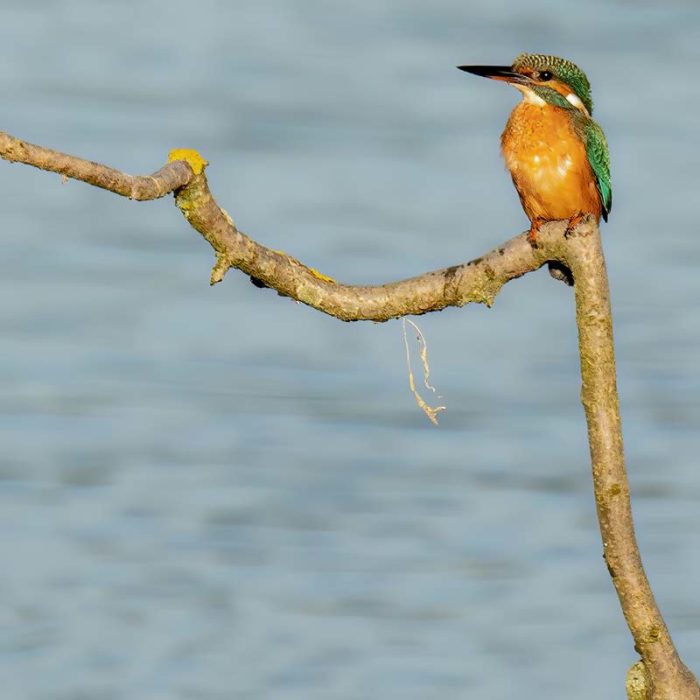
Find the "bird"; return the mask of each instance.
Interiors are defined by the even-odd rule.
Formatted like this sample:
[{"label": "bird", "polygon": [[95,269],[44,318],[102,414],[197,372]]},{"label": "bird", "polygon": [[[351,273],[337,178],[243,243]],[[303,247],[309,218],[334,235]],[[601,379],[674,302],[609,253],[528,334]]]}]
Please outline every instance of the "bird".
[{"label": "bird", "polygon": [[593,106],[590,83],[585,73],[571,61],[553,55],[520,53],[510,66],[472,65],[457,66],[460,70],[476,75],[508,83],[521,92],[523,97],[511,113],[501,137],[501,151],[530,224],[527,240],[536,248],[540,226],[546,221],[567,220],[566,237],[590,213],[599,224],[601,217],[607,222],[612,205],[609,149],[603,129],[592,119]]}]

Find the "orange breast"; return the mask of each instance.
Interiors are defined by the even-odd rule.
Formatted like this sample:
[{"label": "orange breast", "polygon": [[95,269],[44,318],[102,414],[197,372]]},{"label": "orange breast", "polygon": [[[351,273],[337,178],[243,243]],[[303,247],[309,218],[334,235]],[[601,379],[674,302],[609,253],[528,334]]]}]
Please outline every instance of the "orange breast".
[{"label": "orange breast", "polygon": [[599,221],[601,214],[601,203],[594,174],[588,160],[584,145],[574,131],[566,111],[548,104],[540,105],[522,101],[513,111],[501,137],[502,152],[525,211],[531,221],[537,218],[548,220],[567,219],[580,213],[592,213]]}]

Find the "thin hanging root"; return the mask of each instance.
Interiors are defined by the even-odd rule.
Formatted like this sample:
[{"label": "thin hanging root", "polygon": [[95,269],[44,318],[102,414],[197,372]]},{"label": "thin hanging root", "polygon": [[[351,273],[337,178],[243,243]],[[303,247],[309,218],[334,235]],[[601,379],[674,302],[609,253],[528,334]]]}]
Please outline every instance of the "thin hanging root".
[{"label": "thin hanging root", "polygon": [[424,386],[435,394],[436,388],[429,383],[430,369],[428,360],[427,343],[423,334],[417,324],[409,319],[403,319],[412,325],[417,334],[417,338],[419,342],[419,355],[423,367],[424,375]]},{"label": "thin hanging root", "polygon": [[423,370],[424,380],[424,384],[426,388],[434,393],[436,389],[429,383],[430,371],[427,348],[427,343],[421,329],[410,319],[402,318],[404,346],[405,345],[409,384],[409,387],[418,405],[434,425],[438,425],[437,414],[442,411],[446,410],[446,406],[440,406],[432,407],[427,404],[416,388],[411,362],[410,350],[408,341],[406,324],[409,323],[413,327],[417,334],[417,338],[419,345],[419,355]]}]

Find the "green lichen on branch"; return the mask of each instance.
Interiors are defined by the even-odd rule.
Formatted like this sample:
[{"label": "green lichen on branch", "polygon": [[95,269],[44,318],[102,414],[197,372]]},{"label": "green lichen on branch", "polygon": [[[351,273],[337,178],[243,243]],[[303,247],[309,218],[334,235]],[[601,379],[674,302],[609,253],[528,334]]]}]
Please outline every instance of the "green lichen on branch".
[{"label": "green lichen on branch", "polygon": [[651,691],[649,679],[643,662],[639,661],[628,670],[626,681],[626,689],[628,700],[651,700]]}]

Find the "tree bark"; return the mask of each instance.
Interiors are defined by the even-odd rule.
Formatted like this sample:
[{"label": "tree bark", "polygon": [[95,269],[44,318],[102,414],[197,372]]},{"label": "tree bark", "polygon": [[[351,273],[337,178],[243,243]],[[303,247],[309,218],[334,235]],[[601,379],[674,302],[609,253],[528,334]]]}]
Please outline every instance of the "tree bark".
[{"label": "tree bark", "polygon": [[553,222],[542,226],[536,248],[528,243],[526,232],[472,261],[397,282],[376,286],[342,285],[284,253],[264,247],[237,229],[230,216],[213,200],[204,171],[207,162],[195,151],[183,149],[171,152],[169,163],[151,176],[132,176],[109,167],[28,143],[0,131],[0,157],[13,162],[21,162],[88,183],[136,200],[156,199],[173,191],[177,205],[190,224],[211,244],[217,257],[209,283],[218,283],[232,266],[263,285],[344,321],[370,320],[380,321],[478,302],[491,306],[501,288],[508,282],[553,261],[570,269],[574,279],[582,384],[582,401],[586,416],[592,465],[594,492],[605,560],[640,659],[628,672],[626,687],[629,700],[700,700],[700,686],[678,656],[645,574],[635,536],[625,464],[617,390],[609,286],[599,232],[592,218],[580,223],[570,237],[565,237],[566,222]]},{"label": "tree bark", "polygon": [[580,241],[571,245],[565,259],[574,276],[582,387],[581,397],[587,420],[596,505],[603,546],[603,554],[626,620],[642,660],[642,667],[636,666],[630,669],[627,686],[630,699],[630,675],[637,680],[636,693],[642,686],[644,694],[635,697],[663,700],[700,698],[700,689],[695,678],[680,660],[655,600],[643,567],[634,531],[628,482],[626,474],[616,378],[611,307],[607,272],[598,231],[579,228],[576,233]]}]

